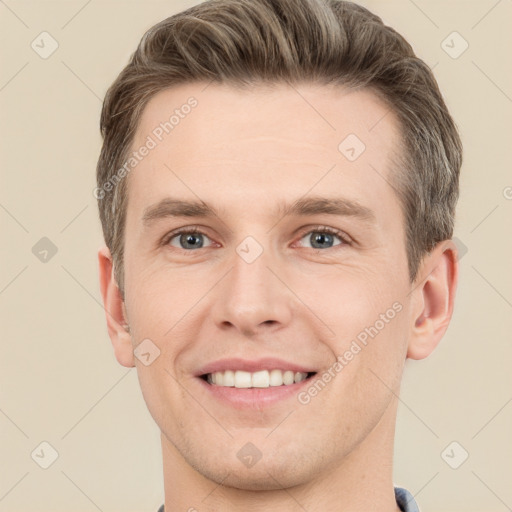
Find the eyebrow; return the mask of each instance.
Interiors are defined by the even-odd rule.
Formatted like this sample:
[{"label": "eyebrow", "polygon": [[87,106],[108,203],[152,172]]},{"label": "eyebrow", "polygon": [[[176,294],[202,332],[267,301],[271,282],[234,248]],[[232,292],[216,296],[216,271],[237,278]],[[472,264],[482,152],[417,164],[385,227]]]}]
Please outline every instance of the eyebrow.
[{"label": "eyebrow", "polygon": [[[376,219],[373,211],[355,201],[344,198],[315,197],[299,198],[289,205],[283,202],[279,203],[275,213],[280,217],[291,216],[309,216],[323,214],[354,217],[373,224]],[[184,200],[167,197],[155,204],[147,207],[143,212],[142,221],[146,227],[158,220],[171,217],[199,217],[208,218],[220,216],[220,212],[210,205],[202,201]]]}]

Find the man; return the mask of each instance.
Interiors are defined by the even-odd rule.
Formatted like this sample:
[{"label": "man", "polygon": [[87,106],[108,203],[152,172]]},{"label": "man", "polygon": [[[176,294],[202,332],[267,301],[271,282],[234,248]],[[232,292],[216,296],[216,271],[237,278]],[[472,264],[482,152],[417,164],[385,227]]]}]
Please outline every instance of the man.
[{"label": "man", "polygon": [[429,67],[415,56],[409,44],[376,16],[356,4],[331,0],[213,0],[197,5],[152,27],[107,93],[100,121],[104,142],[98,164],[96,195],[106,244],[99,252],[100,280],[109,333],[118,363],[136,368],[146,404],[161,431],[166,511],[283,511],[390,512],[419,510],[410,492],[392,483],[393,443],[400,382],[406,358],[427,358],[445,333],[452,314],[458,273],[457,252],[452,237],[462,151],[460,139]]}]

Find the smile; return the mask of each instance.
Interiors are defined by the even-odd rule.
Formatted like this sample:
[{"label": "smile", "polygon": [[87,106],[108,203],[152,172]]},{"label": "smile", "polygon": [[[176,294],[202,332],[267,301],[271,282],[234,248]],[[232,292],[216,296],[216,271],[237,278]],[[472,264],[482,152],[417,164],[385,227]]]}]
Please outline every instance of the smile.
[{"label": "smile", "polygon": [[288,370],[273,369],[271,370],[262,370],[254,372],[250,372],[241,370],[232,370],[220,371],[206,374],[201,377],[209,383],[216,386],[242,388],[265,388],[283,386],[289,386],[293,384],[301,382],[312,376],[316,372],[295,372]]}]

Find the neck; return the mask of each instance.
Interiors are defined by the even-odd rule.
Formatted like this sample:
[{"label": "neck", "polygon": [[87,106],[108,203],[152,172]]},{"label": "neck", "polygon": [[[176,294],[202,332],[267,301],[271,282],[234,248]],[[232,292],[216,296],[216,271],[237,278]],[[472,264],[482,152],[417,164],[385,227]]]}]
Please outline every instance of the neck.
[{"label": "neck", "polygon": [[[302,484],[293,487],[254,491],[235,488],[222,485],[222,478],[217,482],[207,478],[188,464],[170,441],[162,434],[162,445],[165,499],[165,512],[219,512],[233,512],[241,510],[248,512],[261,512],[269,510],[279,510],[283,512],[304,512],[304,510],[321,510],[336,512],[366,512],[370,510],[378,510],[382,512],[400,512],[395,500],[392,476],[393,453],[397,400],[394,399],[380,421],[361,443],[341,460],[334,460],[312,479]],[[276,479],[274,487],[279,487]]]}]

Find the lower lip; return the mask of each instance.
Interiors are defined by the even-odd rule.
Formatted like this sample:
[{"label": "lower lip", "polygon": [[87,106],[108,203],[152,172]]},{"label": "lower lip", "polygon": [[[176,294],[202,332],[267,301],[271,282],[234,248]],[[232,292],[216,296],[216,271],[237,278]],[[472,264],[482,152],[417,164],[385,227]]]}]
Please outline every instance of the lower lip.
[{"label": "lower lip", "polygon": [[258,409],[265,406],[269,406],[296,396],[303,388],[310,385],[312,378],[308,378],[300,382],[289,385],[274,386],[266,388],[240,388],[219,386],[210,384],[203,379],[199,377],[197,379],[202,386],[217,399],[235,408],[241,409],[254,408]]}]

